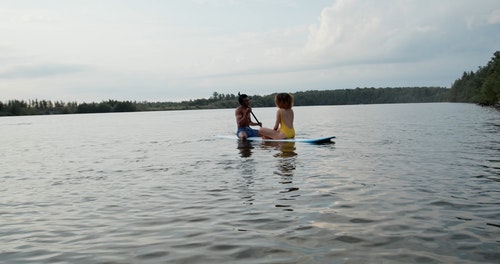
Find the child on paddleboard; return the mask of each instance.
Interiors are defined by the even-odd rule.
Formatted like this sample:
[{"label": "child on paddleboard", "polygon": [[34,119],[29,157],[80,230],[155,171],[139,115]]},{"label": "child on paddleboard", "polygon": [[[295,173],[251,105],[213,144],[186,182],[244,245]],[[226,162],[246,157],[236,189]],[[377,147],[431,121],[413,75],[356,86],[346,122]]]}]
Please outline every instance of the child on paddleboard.
[{"label": "child on paddleboard", "polygon": [[237,125],[238,128],[236,133],[239,138],[243,140],[249,137],[257,137],[262,136],[259,131],[250,127],[251,126],[262,126],[262,123],[258,122],[252,122],[251,119],[252,110],[250,106],[250,98],[246,94],[242,94],[238,93],[239,96],[238,99],[240,106],[236,108],[235,113]]},{"label": "child on paddleboard", "polygon": [[276,120],[275,125],[273,129],[263,127],[259,129],[259,133],[263,138],[270,139],[276,139],[295,138],[295,131],[293,125],[294,117],[294,113],[292,109],[293,103],[293,96],[288,93],[280,93],[275,96],[275,103],[278,108],[276,115]]}]

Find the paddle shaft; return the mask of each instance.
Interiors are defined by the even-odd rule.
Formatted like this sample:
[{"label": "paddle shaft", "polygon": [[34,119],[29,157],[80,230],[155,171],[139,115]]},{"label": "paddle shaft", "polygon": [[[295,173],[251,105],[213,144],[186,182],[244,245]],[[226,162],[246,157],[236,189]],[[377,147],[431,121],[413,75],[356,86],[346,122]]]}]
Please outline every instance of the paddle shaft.
[{"label": "paddle shaft", "polygon": [[259,126],[262,127],[262,125],[261,124],[252,111],[250,111],[252,115],[257,122],[258,124],[259,122]]}]

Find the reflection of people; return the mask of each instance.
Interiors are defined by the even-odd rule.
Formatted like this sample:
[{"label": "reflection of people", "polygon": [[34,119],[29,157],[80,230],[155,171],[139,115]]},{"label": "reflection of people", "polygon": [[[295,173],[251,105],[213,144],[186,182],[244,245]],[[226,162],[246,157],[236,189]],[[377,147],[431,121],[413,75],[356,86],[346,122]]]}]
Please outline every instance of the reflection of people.
[{"label": "reflection of people", "polygon": [[287,158],[296,156],[297,154],[295,151],[295,142],[283,142],[280,147],[281,152],[279,155],[280,157]]},{"label": "reflection of people", "polygon": [[245,94],[239,94],[238,100],[240,105],[235,111],[236,120],[238,129],[236,135],[241,139],[245,139],[248,137],[256,137],[261,136],[258,130],[252,128],[249,126],[257,126],[257,125],[261,126],[261,123],[256,123],[251,121],[251,116],[252,110],[250,106],[250,98]]},{"label": "reflection of people", "polygon": [[280,93],[275,96],[275,105],[279,108],[276,113],[276,121],[273,129],[267,128],[260,128],[259,132],[263,138],[277,139],[294,138],[295,136],[295,131],[293,125],[294,117],[294,113],[292,108],[293,104],[293,98],[291,94],[285,93]]},{"label": "reflection of people", "polygon": [[238,144],[238,148],[240,152],[241,157],[244,158],[250,157],[252,154],[252,149],[254,148],[249,141],[240,141]]}]

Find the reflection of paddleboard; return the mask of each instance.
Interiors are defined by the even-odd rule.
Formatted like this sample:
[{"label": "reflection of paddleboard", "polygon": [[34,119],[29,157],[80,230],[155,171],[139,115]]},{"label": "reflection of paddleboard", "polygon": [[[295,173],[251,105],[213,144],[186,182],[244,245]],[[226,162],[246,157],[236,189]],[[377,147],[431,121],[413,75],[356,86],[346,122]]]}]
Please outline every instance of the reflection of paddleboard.
[{"label": "reflection of paddleboard", "polygon": [[[247,138],[248,141],[252,141],[271,142],[300,142],[316,144],[329,143],[334,142],[331,140],[335,138],[335,136],[329,136],[331,137],[311,138],[300,138],[280,139],[264,139],[260,137],[251,137]],[[238,139],[238,137],[236,136],[227,136],[221,135],[223,136],[215,136],[219,138],[234,139]]]}]

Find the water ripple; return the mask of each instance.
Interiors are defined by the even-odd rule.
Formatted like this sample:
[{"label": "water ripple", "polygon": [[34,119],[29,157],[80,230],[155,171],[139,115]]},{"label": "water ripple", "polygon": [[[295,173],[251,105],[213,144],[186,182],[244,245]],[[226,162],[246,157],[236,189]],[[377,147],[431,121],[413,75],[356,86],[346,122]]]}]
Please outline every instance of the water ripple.
[{"label": "water ripple", "polygon": [[[10,123],[30,125],[6,125],[0,120],[4,135],[1,140],[0,213],[2,220],[0,227],[0,262],[11,263],[412,263],[495,263],[500,259],[499,166],[498,151],[500,147],[498,114],[467,104],[426,104],[412,105],[356,106],[297,108],[297,130],[314,135],[336,133],[336,145],[292,145],[240,144],[236,141],[214,140],[211,134],[234,125],[234,111],[186,111],[113,115],[85,115],[67,117],[23,117]],[[201,131],[192,128],[193,118],[205,129]],[[262,109],[271,115],[275,109]],[[216,128],[212,124],[213,120],[219,120]],[[227,123],[219,116],[227,116]]]}]

